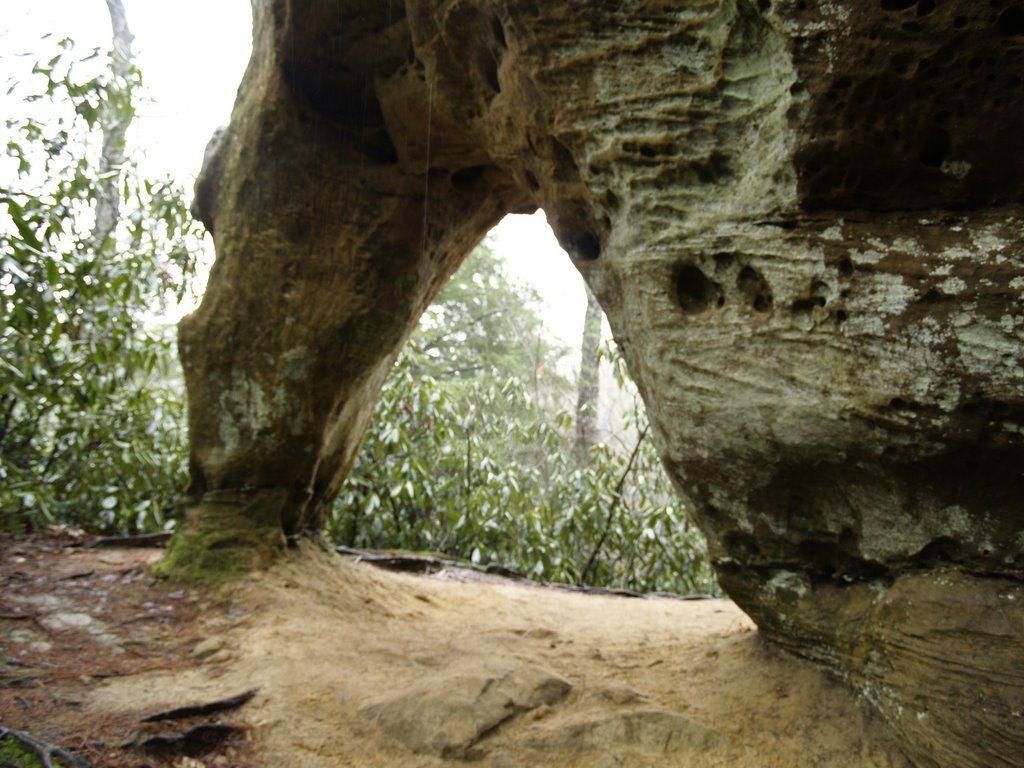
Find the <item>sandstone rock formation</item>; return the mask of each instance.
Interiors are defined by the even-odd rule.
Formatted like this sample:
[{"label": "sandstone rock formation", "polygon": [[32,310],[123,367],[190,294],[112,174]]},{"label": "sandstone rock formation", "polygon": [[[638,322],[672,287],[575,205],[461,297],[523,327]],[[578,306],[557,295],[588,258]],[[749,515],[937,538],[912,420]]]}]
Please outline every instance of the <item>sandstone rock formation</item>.
[{"label": "sandstone rock formation", "polygon": [[918,765],[1011,766],[1024,754],[1024,221],[1024,112],[1016,107],[1024,81],[1024,6],[1014,0],[884,0],[811,3],[804,0],[564,0],[255,0],[254,52],[229,127],[210,154],[196,194],[199,213],[214,235],[218,258],[202,308],[181,326],[181,351],[189,387],[192,472],[187,527],[172,547],[168,568],[208,567],[227,555],[251,562],[266,560],[294,533],[316,526],[351,465],[380,385],[406,334],[473,244],[506,213],[541,208],[603,307],[644,397],[665,465],[709,539],[722,585],[770,637],[838,671],[888,721]]},{"label": "sandstone rock formation", "polygon": [[458,675],[448,674],[425,678],[411,690],[391,695],[362,709],[360,714],[378,725],[386,734],[390,734],[413,752],[457,759],[473,758],[473,746],[495,729],[521,714],[559,702],[572,687],[570,683],[557,675],[535,667],[522,667],[503,670],[493,675],[474,673]]}]

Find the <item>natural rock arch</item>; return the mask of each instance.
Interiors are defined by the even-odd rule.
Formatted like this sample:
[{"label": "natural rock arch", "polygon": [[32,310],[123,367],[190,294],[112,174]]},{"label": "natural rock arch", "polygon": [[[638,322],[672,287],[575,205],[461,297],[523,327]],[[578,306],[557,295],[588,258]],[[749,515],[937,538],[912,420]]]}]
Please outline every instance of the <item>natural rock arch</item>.
[{"label": "natural rock arch", "polygon": [[1010,766],[1024,753],[1024,587],[1024,252],[1022,234],[1024,111],[1012,108],[1024,81],[1024,11],[1017,3],[968,0],[817,4],[791,0],[633,0],[624,2],[500,0],[254,0],[254,51],[229,127],[210,152],[197,192],[198,213],[214,235],[218,256],[203,305],[181,325],[181,352],[189,388],[192,472],[187,525],[170,550],[168,569],[206,568],[226,554],[255,564],[279,552],[286,535],[315,527],[351,465],[382,379],[419,315],[475,242],[507,212],[544,208],[561,242],[602,304],[645,401],[666,467],[705,530],[722,585],[769,637],[839,672],[883,715],[919,765]]}]

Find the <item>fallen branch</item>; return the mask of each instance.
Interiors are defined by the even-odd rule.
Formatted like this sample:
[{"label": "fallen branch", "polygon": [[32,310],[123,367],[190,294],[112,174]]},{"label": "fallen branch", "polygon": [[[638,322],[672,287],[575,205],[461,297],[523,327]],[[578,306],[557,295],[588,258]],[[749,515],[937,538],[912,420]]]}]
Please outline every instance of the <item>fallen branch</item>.
[{"label": "fallen branch", "polygon": [[[8,742],[14,742],[13,748],[3,749],[0,753],[0,761],[3,768],[22,768],[18,764],[13,762],[9,754],[20,749],[31,754],[43,768],[90,768],[89,764],[84,760],[57,746],[38,740],[26,732],[0,727],[0,744],[6,747]],[[31,765],[31,763],[25,760],[24,765]],[[55,764],[54,760],[61,761]]]},{"label": "fallen branch", "polygon": [[578,581],[578,586],[585,586],[586,579],[611,530],[618,505],[622,498],[622,494],[625,482],[632,469],[640,448],[647,434],[649,427],[648,423],[639,435],[631,455],[625,468],[616,485],[611,503],[609,507],[604,528],[599,539],[580,574]]},{"label": "fallen branch", "polygon": [[713,596],[704,594],[692,595],[682,595],[660,591],[646,594],[626,589],[535,581],[510,568],[494,563],[483,566],[472,563],[431,555],[418,555],[413,553],[373,552],[338,545],[333,548],[340,554],[354,558],[355,563],[365,562],[371,565],[389,570],[427,574],[447,568],[463,569],[479,573],[498,576],[524,582],[531,585],[588,594],[619,596],[634,598],[656,597],[683,600],[717,599]]},{"label": "fallen branch", "polygon": [[[367,562],[379,567],[400,571],[415,571],[428,573],[434,570],[440,570],[446,568],[458,568],[475,571],[481,573],[491,573],[490,566],[485,567],[470,563],[445,558],[434,555],[421,555],[412,553],[370,552],[363,551],[339,545],[334,548],[340,554],[354,556],[356,563]],[[510,578],[525,578],[510,569],[503,568],[501,575],[516,574]]]}]

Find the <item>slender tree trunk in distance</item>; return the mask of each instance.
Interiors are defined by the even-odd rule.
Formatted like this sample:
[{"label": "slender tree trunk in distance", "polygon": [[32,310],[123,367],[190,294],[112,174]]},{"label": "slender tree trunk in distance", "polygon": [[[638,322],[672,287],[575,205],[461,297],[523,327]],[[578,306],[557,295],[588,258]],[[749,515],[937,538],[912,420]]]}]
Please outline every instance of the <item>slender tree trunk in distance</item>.
[{"label": "slender tree trunk in distance", "polygon": [[[102,106],[103,146],[99,170],[100,178],[104,178],[104,192],[97,205],[92,241],[95,251],[99,252],[105,240],[113,233],[119,218],[119,197],[120,176],[119,171],[125,160],[126,133],[134,115],[134,109],[130,102],[123,104],[106,104]],[[127,81],[131,74],[133,37],[128,26],[122,0],[107,0],[112,29],[112,72],[118,80]]]},{"label": "slender tree trunk in distance", "polygon": [[576,433],[575,450],[577,462],[581,464],[585,462],[587,454],[594,443],[600,386],[599,377],[599,354],[603,312],[597,300],[586,285],[587,305],[582,335],[580,370],[578,382],[578,396],[576,412]]}]

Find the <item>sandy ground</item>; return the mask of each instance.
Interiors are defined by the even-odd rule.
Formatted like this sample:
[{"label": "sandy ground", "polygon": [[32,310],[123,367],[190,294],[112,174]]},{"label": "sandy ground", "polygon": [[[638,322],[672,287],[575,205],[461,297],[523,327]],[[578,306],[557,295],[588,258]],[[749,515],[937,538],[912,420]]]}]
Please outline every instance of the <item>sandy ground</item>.
[{"label": "sandy ground", "polygon": [[903,757],[844,689],[810,666],[764,646],[751,622],[730,602],[639,599],[571,593],[489,578],[467,583],[454,573],[424,577],[383,571],[310,548],[271,571],[231,588],[226,604],[200,618],[206,639],[198,650],[205,662],[190,669],[129,675],[92,688],[87,704],[94,712],[141,712],[228,696],[258,686],[259,694],[234,715],[251,724],[262,765],[284,768],[350,766],[433,766],[466,759],[492,766],[682,766],[691,768],[906,767]]}]

